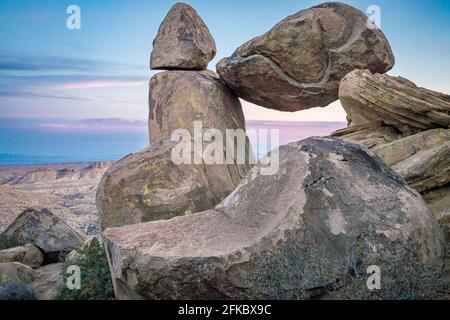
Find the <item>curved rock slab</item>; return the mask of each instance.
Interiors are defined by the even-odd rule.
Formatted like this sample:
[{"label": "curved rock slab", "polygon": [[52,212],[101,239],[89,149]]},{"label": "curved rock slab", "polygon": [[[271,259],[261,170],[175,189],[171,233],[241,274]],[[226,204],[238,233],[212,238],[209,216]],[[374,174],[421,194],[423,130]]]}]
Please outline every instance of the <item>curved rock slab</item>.
[{"label": "curved rock slab", "polygon": [[[255,166],[232,194],[213,210],[163,221],[159,221],[105,230],[104,236],[117,296],[122,299],[296,299],[311,291],[347,279],[360,266],[363,277],[363,289],[366,293],[366,271],[368,266],[375,264],[383,270],[383,279],[389,278],[391,271],[406,268],[440,270],[443,264],[444,248],[444,236],[433,216],[419,194],[413,190],[399,177],[364,147],[336,138],[313,138],[280,147],[280,167],[278,173],[272,176],[261,175],[262,163]],[[422,280],[420,274],[408,279],[411,289]]]},{"label": "curved rock slab", "polygon": [[330,136],[335,137],[339,137],[358,142],[359,143],[370,149],[390,143],[402,138],[403,134],[396,129],[392,127],[384,125],[382,122],[372,122],[359,125],[352,125],[348,127],[333,132]]},{"label": "curved rock slab", "polygon": [[368,70],[356,70],[346,75],[341,82],[339,92],[339,97],[343,107],[347,113],[347,117],[353,126],[367,123],[380,121],[395,128],[405,134],[411,134],[431,129],[441,128],[450,129],[450,96],[445,94],[418,87],[410,81],[401,77],[392,77],[385,74],[373,74]]},{"label": "curved rock slab", "polygon": [[383,73],[391,69],[394,64],[394,58],[390,46],[383,33],[373,26],[368,29],[368,18],[361,11],[342,3],[326,3],[299,12],[282,20],[268,32],[246,43],[236,50],[231,57],[221,60],[217,66],[218,73],[237,94],[244,99],[267,108],[283,111],[297,111],[317,107],[324,107],[338,99],[339,81],[351,70],[368,68],[374,72]]},{"label": "curved rock slab", "polygon": [[215,42],[204,22],[195,10],[187,4],[182,3],[178,3],[173,6],[160,26],[158,33],[153,43],[153,50],[151,56],[151,69],[156,70],[184,69],[203,70],[207,68],[208,64],[216,55],[216,49]]},{"label": "curved rock slab", "polygon": [[378,145],[371,149],[375,153],[389,166],[391,167],[421,152],[427,151],[440,146],[446,143],[450,143],[450,129],[435,129],[421,132],[414,135],[408,136],[404,138],[396,140],[390,143]]},{"label": "curved rock slab", "polygon": [[97,189],[97,206],[100,217],[102,230],[109,227],[116,227],[144,222],[171,218],[213,208],[234,190],[249,169],[248,165],[223,165],[185,164],[177,165],[172,162],[172,150],[178,143],[165,139],[142,151],[128,156],[114,164],[104,175]]},{"label": "curved rock slab", "polygon": [[414,155],[395,165],[393,169],[398,173],[413,187],[420,192],[436,189],[450,183],[450,141],[431,149],[419,152]]},{"label": "curved rock slab", "polygon": [[12,247],[23,246],[27,244],[32,244],[41,250],[44,255],[44,263],[57,262],[61,260],[69,252],[83,244],[84,238],[62,220],[47,209],[38,207],[33,207],[23,211],[13,222],[0,236],[0,246]]},{"label": "curved rock slab", "polygon": [[192,71],[167,71],[156,75],[150,80],[149,101],[149,121],[150,143],[154,143],[171,136],[174,130],[181,129],[187,129],[194,137],[194,121],[201,121],[203,129],[214,128],[225,134],[226,129],[240,129],[245,130],[245,120],[241,104],[238,98],[219,78],[213,71],[196,72]]}]

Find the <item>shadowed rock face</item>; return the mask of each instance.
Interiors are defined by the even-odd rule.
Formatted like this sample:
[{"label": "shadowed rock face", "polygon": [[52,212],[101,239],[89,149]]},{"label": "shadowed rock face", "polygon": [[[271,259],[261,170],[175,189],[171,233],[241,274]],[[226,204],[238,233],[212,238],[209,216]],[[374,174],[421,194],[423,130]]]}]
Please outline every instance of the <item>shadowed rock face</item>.
[{"label": "shadowed rock face", "polygon": [[394,64],[394,59],[390,46],[383,33],[374,27],[368,28],[368,19],[362,12],[348,5],[340,3],[327,3],[301,11],[284,19],[268,32],[246,43],[236,50],[231,57],[220,61],[217,66],[218,73],[237,94],[244,99],[264,107],[284,111],[297,111],[317,107],[323,107],[338,99],[339,81],[351,70],[368,68],[374,72],[383,73],[391,69]]},{"label": "shadowed rock face", "polygon": [[43,208],[33,207],[22,212],[16,219],[0,236],[0,245],[8,247],[13,247],[25,245],[29,243],[39,248],[44,253],[44,263],[58,262],[61,257],[82,244],[85,239],[58,217],[48,210]]},{"label": "shadowed rock face", "polygon": [[[413,190],[399,177],[364,147],[336,138],[313,138],[280,147],[280,168],[277,174],[270,176],[261,175],[262,163],[255,166],[232,194],[214,209],[165,221],[158,221],[105,230],[104,236],[118,299],[142,298],[151,299],[296,299],[305,291],[325,286],[348,277],[354,264],[363,261],[380,266],[382,270],[389,270],[386,265],[393,260],[399,268],[422,266],[437,270],[442,266],[444,250],[444,237],[435,219],[417,192]],[[406,259],[402,252],[411,252],[414,259]],[[414,277],[408,280],[413,282],[422,280]],[[371,261],[363,260],[362,256],[369,256]]]},{"label": "shadowed rock face", "polygon": [[209,62],[215,57],[216,51],[215,43],[207,27],[203,21],[192,7],[183,3],[177,3],[172,8],[160,26],[158,33],[153,43],[153,50],[151,56],[151,69],[157,70],[166,69],[182,69],[203,70],[207,68]]},{"label": "shadowed rock face", "polygon": [[150,80],[149,101],[149,122],[150,142],[154,143],[171,136],[174,130],[181,129],[186,129],[194,136],[194,121],[201,121],[205,130],[209,128],[219,129],[224,135],[227,129],[240,129],[245,130],[245,120],[240,101],[237,97],[219,78],[214,72],[208,71],[195,72],[191,71],[168,71],[156,75]]},{"label": "shadowed rock face", "polygon": [[97,190],[97,206],[100,217],[102,230],[109,227],[115,227],[157,220],[167,219],[212,208],[232,192],[249,169],[247,165],[221,165],[187,164],[177,165],[172,162],[172,150],[178,143],[165,139],[144,150],[126,157],[118,162],[107,171],[101,181]]}]

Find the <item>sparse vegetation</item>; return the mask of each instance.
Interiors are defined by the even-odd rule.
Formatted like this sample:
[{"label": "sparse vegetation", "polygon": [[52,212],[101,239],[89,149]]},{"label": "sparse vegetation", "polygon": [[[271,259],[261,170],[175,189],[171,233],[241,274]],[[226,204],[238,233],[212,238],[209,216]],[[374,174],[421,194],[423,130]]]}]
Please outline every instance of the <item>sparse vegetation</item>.
[{"label": "sparse vegetation", "polygon": [[[115,298],[110,272],[105,251],[101,245],[88,248],[82,247],[77,249],[79,256],[69,262],[71,263],[66,262],[66,266],[63,270],[63,277],[64,281],[57,298],[59,300],[111,300]],[[81,290],[69,290],[65,284],[70,276],[70,275],[65,272],[69,265],[76,265],[80,267],[81,273]]]},{"label": "sparse vegetation", "polygon": [[0,286],[0,300],[37,300],[36,293],[34,289],[31,285],[23,283],[15,282],[10,282]]},{"label": "sparse vegetation", "polygon": [[[352,244],[348,246],[347,258],[345,262],[336,263],[328,260],[325,251],[311,243],[302,247],[295,244],[283,251],[270,252],[254,266],[260,271],[256,279],[251,279],[253,284],[258,284],[261,298],[289,300],[294,299],[320,299],[325,296],[335,300],[433,300],[445,296],[449,291],[449,279],[441,268],[430,269],[421,263],[420,250],[415,243],[401,243],[391,245],[389,251],[383,247],[376,234],[368,232],[363,234]],[[374,265],[379,266],[381,270],[381,290],[369,290],[367,286],[368,275],[367,268]],[[368,250],[368,242],[379,245],[377,251]],[[290,276],[287,280],[286,275]]]}]

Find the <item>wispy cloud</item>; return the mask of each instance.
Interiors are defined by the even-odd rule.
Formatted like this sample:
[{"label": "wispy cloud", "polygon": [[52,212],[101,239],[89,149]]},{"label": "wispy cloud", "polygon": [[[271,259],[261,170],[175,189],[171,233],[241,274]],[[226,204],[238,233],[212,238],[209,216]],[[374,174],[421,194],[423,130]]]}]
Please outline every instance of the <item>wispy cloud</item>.
[{"label": "wispy cloud", "polygon": [[114,62],[91,59],[84,59],[71,57],[51,56],[34,56],[10,54],[2,54],[0,57],[0,71],[27,71],[34,72],[38,71],[55,72],[69,71],[90,72],[108,71],[115,70],[132,69],[145,70],[145,65],[135,65],[118,62]]},{"label": "wispy cloud", "polygon": [[42,131],[60,133],[77,133],[75,132],[86,133],[115,132],[142,133],[146,133],[148,129],[146,120],[126,118],[93,118],[93,119],[71,120],[56,120],[23,124],[15,125],[16,128],[21,129]]},{"label": "wispy cloud", "polygon": [[105,101],[116,103],[138,103],[138,101],[131,101],[128,99],[121,99],[111,96],[102,96],[90,94],[86,92],[80,94],[79,90],[84,90],[104,88],[139,86],[145,86],[148,81],[148,77],[128,76],[113,76],[91,75],[50,75],[28,76],[6,76],[0,76],[0,97],[25,98],[39,98],[63,100],[74,100],[98,102]]}]

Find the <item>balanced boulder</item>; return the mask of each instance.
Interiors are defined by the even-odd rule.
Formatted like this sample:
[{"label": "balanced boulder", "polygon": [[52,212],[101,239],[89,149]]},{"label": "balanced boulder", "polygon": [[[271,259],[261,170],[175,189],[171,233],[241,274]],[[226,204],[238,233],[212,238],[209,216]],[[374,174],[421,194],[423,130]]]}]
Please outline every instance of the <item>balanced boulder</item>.
[{"label": "balanced boulder", "polygon": [[149,101],[149,122],[150,142],[154,143],[171,136],[174,130],[181,129],[187,129],[194,137],[194,121],[201,121],[203,129],[213,128],[220,130],[224,135],[227,129],[240,129],[245,130],[245,120],[240,101],[237,97],[219,78],[213,71],[167,71],[156,75],[150,80]]},{"label": "balanced boulder", "polygon": [[[248,165],[229,164],[219,164],[209,165],[189,163],[183,164],[175,164],[172,160],[172,150],[179,144],[167,138],[142,151],[128,156],[114,164],[104,175],[97,190],[97,206],[100,217],[102,230],[109,227],[115,227],[157,220],[167,219],[212,208],[230,194],[240,182],[248,169]],[[191,154],[193,160],[194,154],[193,148]]]},{"label": "balanced boulder", "polygon": [[151,69],[164,69],[168,70],[175,69],[203,70],[207,68],[208,63],[213,59],[216,53],[216,48],[215,43],[207,27],[203,21],[192,7],[183,3],[177,3],[172,8],[160,26],[158,33],[153,43],[153,50],[151,56]]},{"label": "balanced boulder", "polygon": [[45,263],[54,262],[58,262],[65,255],[75,248],[83,244],[83,237],[59,218],[47,209],[38,207],[33,207],[23,211],[16,219],[0,236],[0,245],[8,247],[13,247],[25,245],[31,243],[43,252]]},{"label": "balanced boulder", "polygon": [[[312,138],[280,147],[279,171],[273,176],[261,174],[263,160],[251,170],[233,193],[214,209],[165,221],[158,221],[108,229],[103,232],[117,297],[122,299],[296,299],[319,288],[332,288],[333,284],[362,281],[362,291],[367,292],[366,271],[369,266],[378,265],[383,271],[382,281],[398,270],[416,270],[414,276],[408,273],[408,290],[415,290],[423,280],[422,272],[442,269],[445,245],[441,229],[420,195],[369,151],[360,145],[334,138]],[[365,276],[351,278],[354,273]]]},{"label": "balanced boulder", "polygon": [[348,73],[357,68],[362,69],[367,68],[373,72],[384,73],[394,66],[394,58],[389,44],[383,33],[360,11],[346,4],[333,2],[322,4],[299,12],[284,19],[266,33],[246,43],[236,50],[231,57],[221,60],[216,67],[221,78],[242,98],[264,107],[284,111],[297,111],[317,107],[323,107],[338,99],[339,81]]}]

